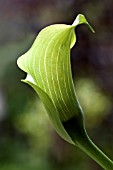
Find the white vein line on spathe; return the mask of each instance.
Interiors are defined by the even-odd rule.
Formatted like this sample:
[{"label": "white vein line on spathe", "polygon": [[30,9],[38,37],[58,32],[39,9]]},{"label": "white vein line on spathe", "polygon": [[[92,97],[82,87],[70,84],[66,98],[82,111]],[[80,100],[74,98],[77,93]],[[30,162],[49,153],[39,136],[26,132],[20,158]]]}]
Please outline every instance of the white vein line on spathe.
[{"label": "white vein line on spathe", "polygon": [[[42,77],[41,70],[41,60],[42,62],[41,58],[42,60],[41,55],[39,61],[38,59],[39,63],[39,71],[40,77],[42,81],[43,86],[46,93],[46,87],[44,81]],[[52,34],[53,33],[55,32],[53,31],[49,31],[48,35],[47,33],[46,33],[48,36]],[[46,43],[44,43],[43,47],[45,48],[44,50],[46,50],[46,48],[44,47],[47,47]],[[43,51],[43,48],[41,50]],[[45,38],[44,41],[45,42]],[[44,54],[43,56],[45,56]],[[47,43],[48,43],[48,42],[47,41]],[[44,58],[43,59],[44,61]],[[45,45],[45,46],[44,46],[44,45]]]},{"label": "white vein line on spathe", "polygon": [[[53,85],[54,92],[58,103],[62,111],[64,112],[64,110],[63,110],[61,105],[58,99],[55,85],[53,71],[52,70],[52,66],[51,69],[51,74]],[[52,64],[52,59],[54,56],[53,55],[55,47],[57,44],[58,42],[59,44],[59,40],[58,38],[54,46],[51,57],[51,66]],[[62,37],[61,36],[61,38],[62,38]],[[62,43],[61,42],[61,44],[62,44]],[[59,56],[59,53],[58,54]],[[64,100],[64,102],[65,102],[65,101]]]},{"label": "white vein line on spathe", "polygon": [[[74,94],[75,90],[74,90],[73,81],[72,81],[72,74],[70,70],[71,69],[71,66],[70,66],[70,54],[69,54],[69,57],[67,62],[67,67],[66,68],[67,69],[67,73],[68,73],[67,78],[68,81],[65,81],[65,78],[64,79],[65,86],[67,90],[69,89],[69,91],[68,91],[68,96],[69,96],[69,98],[72,98],[73,104],[75,104],[75,100],[76,98],[74,98],[72,94]],[[71,36],[72,35],[70,31],[70,37],[69,37],[69,41],[71,42]],[[72,113],[73,113],[73,109],[72,109]],[[69,47],[69,50],[70,50],[70,47]],[[71,87],[71,84],[72,84],[72,87]],[[71,93],[71,96],[70,96]],[[69,91],[71,91],[69,92]],[[69,75],[69,76],[68,75]],[[70,78],[71,78],[71,79]],[[67,83],[66,83],[67,82]],[[72,88],[73,87],[73,88]]]},{"label": "white vein line on spathe", "polygon": [[[68,75],[68,83],[70,91],[70,93],[72,97],[73,104],[75,105],[76,98],[74,84],[73,85],[72,73],[71,69],[67,64],[67,72],[69,72],[70,76],[70,78]],[[70,39],[70,41],[71,41],[71,40]],[[70,61],[69,60],[69,62],[70,62]]]},{"label": "white vein line on spathe", "polygon": [[[65,75],[64,78],[64,86],[66,93],[66,95],[69,99],[70,97],[68,93],[69,89],[67,89],[67,85],[65,81]],[[65,72],[64,65],[64,61],[63,64],[63,72]],[[67,56],[66,55],[66,57],[67,57]],[[67,74],[67,76],[68,76],[68,75]],[[69,112],[70,114],[70,111]]]},{"label": "white vein line on spathe", "polygon": [[[70,93],[69,93],[70,87],[67,84],[66,82],[67,82],[66,77],[64,76],[64,86],[65,86],[66,94],[68,99],[70,99]],[[65,66],[64,65],[65,65],[65,60],[63,60],[63,72],[65,72]],[[70,73],[68,71],[66,73],[68,73],[67,78],[70,76]],[[70,107],[70,112],[69,113],[71,115],[71,112],[72,112],[72,107]],[[70,65],[66,64],[67,67]],[[71,36],[71,32],[70,32],[70,36]],[[68,57],[68,56],[65,56]],[[68,83],[70,83],[68,82]],[[70,39],[70,38],[69,39]],[[67,55],[67,54],[66,54]],[[66,58],[67,59],[67,58]],[[68,61],[67,62],[68,62]],[[67,86],[68,86],[68,87]],[[69,87],[69,88],[68,87]]]},{"label": "white vein line on spathe", "polygon": [[[51,68],[51,75],[53,84],[53,88],[56,98],[58,104],[61,109],[62,110],[63,110],[61,105],[57,97],[57,94],[55,88],[55,83],[53,77],[54,77],[53,74],[52,67]],[[54,50],[52,51],[51,60],[51,66],[52,66],[52,62],[53,54]],[[53,100],[54,104],[57,111],[58,111],[58,108],[57,108],[55,103],[53,98]],[[57,43],[54,45],[54,49],[55,47]],[[58,42],[58,39],[57,40]]]},{"label": "white vein line on spathe", "polygon": [[[43,79],[41,77],[42,77],[40,69],[40,61],[41,57],[39,56],[38,60],[39,62],[37,66],[37,70],[38,68],[37,72],[39,69],[39,74],[42,82],[42,85],[45,92],[46,90],[45,85]],[[35,52],[34,57],[34,61],[33,68],[35,68],[36,56],[37,52],[39,48],[43,43],[45,40],[43,38],[43,40],[38,47]],[[46,44],[44,44],[42,50],[41,48],[42,52],[45,46],[44,45]],[[35,71],[34,69],[35,78],[36,76],[37,78]],[[41,54],[40,53],[40,55],[41,55]],[[41,88],[42,88],[42,87],[41,86]]]},{"label": "white vein line on spathe", "polygon": [[[35,49],[36,47],[36,51],[34,48],[35,53],[34,54],[34,61],[33,59],[34,63],[33,61],[34,65],[33,63],[33,70],[34,68],[35,69],[34,64],[35,66],[36,56],[37,52],[40,46],[43,44],[43,47],[41,49],[42,53],[44,48],[45,48],[46,44],[45,42],[44,44],[45,40],[46,39],[42,39],[42,42],[39,42],[38,47],[36,45]],[[40,55],[38,59],[39,62],[37,66],[37,67],[39,70],[40,80],[41,78],[43,88],[44,88],[45,93],[46,91],[46,89],[44,81],[42,77],[40,66],[40,62],[42,58],[41,57]],[[37,77],[35,71],[35,70],[34,71],[35,79]],[[52,33],[48,33],[48,35],[50,34]],[[39,66],[38,67],[38,65],[39,65]]]},{"label": "white vein line on spathe", "polygon": [[[71,66],[70,66],[70,60],[69,59],[70,59],[70,55],[69,54],[68,61],[67,61],[66,69],[68,74],[67,76],[67,82],[68,82],[67,85],[69,86],[66,88],[66,90],[69,89],[69,91],[67,91],[68,92],[68,96],[70,100],[70,98],[72,98],[73,103],[71,103],[72,106],[76,102],[73,100],[73,96],[72,93],[74,93],[73,89],[71,88],[70,83],[72,83],[72,80],[69,79],[72,76],[70,75],[70,70],[69,70]],[[72,115],[73,111],[72,107],[71,107],[71,112],[70,112],[70,115]],[[71,41],[71,36],[72,35],[70,31],[70,37],[69,37],[69,41]],[[66,82],[64,78],[64,83],[66,87]],[[71,95],[70,97],[69,95]],[[70,47],[69,47],[70,48]],[[70,50],[70,49],[69,50]],[[70,92],[69,91],[70,91]],[[72,113],[71,112],[72,112]]]},{"label": "white vein line on spathe", "polygon": [[[34,44],[35,47],[33,47],[34,49],[32,51],[32,48],[30,49],[31,51],[29,55],[32,57],[32,61],[34,61],[32,64],[32,70],[34,71],[32,71],[34,75],[33,75],[36,82],[37,82],[37,80],[36,75],[34,70],[35,68],[34,64],[35,62],[35,56],[34,58],[35,54],[34,56],[33,53],[35,50],[34,50],[37,46],[37,50],[36,51],[38,50],[40,45],[39,44],[38,48],[37,45]],[[28,67],[30,71],[31,69],[31,60],[29,60],[29,62]],[[35,41],[36,41],[36,40],[35,39]],[[41,43],[40,42],[40,44],[41,44]],[[36,53],[37,52],[35,52],[35,53]]]},{"label": "white vein line on spathe", "polygon": [[[56,60],[56,72],[58,84],[59,89],[61,96],[61,97],[66,108],[68,112],[69,114],[70,112],[70,111],[65,102],[63,97],[60,85],[58,74],[58,66],[59,52],[62,44],[60,44],[57,57]],[[66,116],[66,115],[65,114],[65,116]]]},{"label": "white vein line on spathe", "polygon": [[[45,39],[41,39],[42,41],[43,42],[39,42],[38,47],[36,45],[35,49],[36,47],[36,51],[34,48],[35,53],[34,54],[34,58],[33,62],[34,60],[33,65],[34,70],[35,69],[35,68],[36,56],[37,52],[42,44],[44,44],[43,46],[42,48],[41,51],[43,51],[43,49],[45,46],[44,45],[45,45],[44,41],[45,41]],[[39,70],[39,74],[42,82],[42,85],[44,89],[45,92],[46,90],[45,85],[43,80],[42,77],[40,69],[40,62],[41,56],[39,56],[38,58],[39,64],[38,62],[37,69]],[[35,70],[34,71],[35,77],[37,77],[35,71]],[[36,79],[37,79],[38,78],[36,78]],[[41,86],[41,88],[42,88],[42,87]]]},{"label": "white vein line on spathe", "polygon": [[[56,37],[60,34],[62,33],[60,33],[53,36],[53,37],[48,44],[45,51],[44,58],[44,65],[46,77],[48,88],[50,95],[52,98],[52,93],[50,88],[48,78],[46,65],[47,61],[46,63],[47,56],[47,52],[51,43],[54,39]],[[53,97],[52,100],[53,102]],[[54,51],[54,48],[53,49]]]}]

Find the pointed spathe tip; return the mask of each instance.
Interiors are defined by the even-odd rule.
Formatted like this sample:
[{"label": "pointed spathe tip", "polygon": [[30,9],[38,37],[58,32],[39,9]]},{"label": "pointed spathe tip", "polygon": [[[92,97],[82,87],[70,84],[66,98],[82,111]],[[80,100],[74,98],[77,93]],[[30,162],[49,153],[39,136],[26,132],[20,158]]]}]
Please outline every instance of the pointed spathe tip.
[{"label": "pointed spathe tip", "polygon": [[73,26],[77,27],[75,26],[82,24],[87,24],[93,33],[95,33],[94,29],[92,27],[88,22],[83,14],[78,14],[72,25]]}]

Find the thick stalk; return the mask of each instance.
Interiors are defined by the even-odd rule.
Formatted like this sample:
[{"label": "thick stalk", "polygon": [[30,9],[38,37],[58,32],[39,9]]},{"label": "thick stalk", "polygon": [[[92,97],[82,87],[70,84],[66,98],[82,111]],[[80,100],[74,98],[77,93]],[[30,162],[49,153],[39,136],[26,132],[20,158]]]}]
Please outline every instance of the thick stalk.
[{"label": "thick stalk", "polygon": [[88,136],[86,131],[85,128],[83,120],[83,119],[82,115],[81,117],[75,117],[63,123],[63,125],[66,130],[72,139],[76,146],[80,148],[82,150],[94,160],[102,167],[106,170],[113,170],[113,163],[99,148],[92,142]]},{"label": "thick stalk", "polygon": [[113,162],[99,149],[90,139],[86,134],[86,137],[81,139],[78,144],[78,147],[82,150],[94,160],[102,167],[106,170],[113,170]]}]

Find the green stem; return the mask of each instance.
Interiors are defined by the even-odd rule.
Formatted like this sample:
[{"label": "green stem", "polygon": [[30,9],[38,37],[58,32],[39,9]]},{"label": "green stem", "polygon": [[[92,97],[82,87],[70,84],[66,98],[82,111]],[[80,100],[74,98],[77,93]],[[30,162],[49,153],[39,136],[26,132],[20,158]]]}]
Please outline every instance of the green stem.
[{"label": "green stem", "polygon": [[94,160],[102,167],[106,170],[113,170],[113,163],[99,148],[92,142],[88,136],[86,131],[85,128],[83,121],[83,118],[81,117],[75,117],[65,122],[63,122],[63,125],[65,129],[68,133],[77,147],[78,147],[82,150]]},{"label": "green stem", "polygon": [[81,150],[82,150],[87,154],[94,160],[102,167],[106,170],[113,170],[113,162],[99,149],[90,139],[86,134],[85,138],[83,138],[79,141],[78,146]]}]

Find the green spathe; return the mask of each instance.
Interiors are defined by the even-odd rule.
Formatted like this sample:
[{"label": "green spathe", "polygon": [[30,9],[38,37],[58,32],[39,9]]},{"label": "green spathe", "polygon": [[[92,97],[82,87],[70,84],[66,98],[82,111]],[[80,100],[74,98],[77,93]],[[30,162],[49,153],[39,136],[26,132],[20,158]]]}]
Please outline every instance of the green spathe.
[{"label": "green spathe", "polygon": [[83,15],[79,14],[76,19],[72,25],[58,24],[52,25],[45,28],[39,33],[34,43],[28,52],[23,55],[18,59],[17,63],[20,68],[28,74],[26,79],[24,81],[33,87],[38,94],[42,101],[47,111],[49,116],[53,123],[58,133],[66,140],[71,143],[74,143],[70,137],[63,126],[62,123],[74,117],[80,119],[80,123],[83,124],[82,111],[77,100],[74,88],[71,71],[70,60],[70,48],[72,48],[76,41],[76,37],[74,29],[78,25],[83,23],[86,24],[93,30],[86,20]]}]

